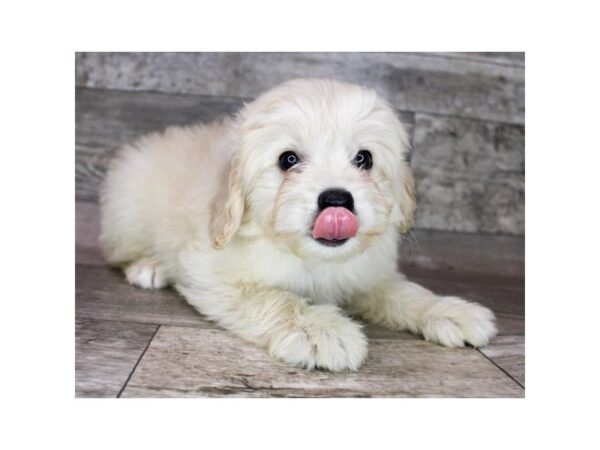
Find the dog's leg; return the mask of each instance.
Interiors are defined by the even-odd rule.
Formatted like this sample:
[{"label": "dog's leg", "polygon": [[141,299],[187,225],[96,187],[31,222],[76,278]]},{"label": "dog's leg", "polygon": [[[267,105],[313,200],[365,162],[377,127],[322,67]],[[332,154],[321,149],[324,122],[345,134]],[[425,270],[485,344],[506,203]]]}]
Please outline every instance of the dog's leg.
[{"label": "dog's leg", "polygon": [[367,353],[367,342],[360,325],[344,315],[340,309],[331,305],[310,305],[307,300],[289,292],[280,290],[251,285],[213,287],[206,289],[177,285],[177,289],[201,312],[225,328],[252,342],[268,349],[271,356],[293,365],[311,369],[317,367],[334,371],[355,370],[363,363]]},{"label": "dog's leg", "polygon": [[348,306],[350,311],[361,316],[367,320],[400,331],[406,330],[422,335],[426,340],[450,347],[463,347],[466,343],[476,347],[485,346],[496,333],[495,319],[491,310],[476,303],[469,302],[457,297],[437,295],[417,284],[407,280],[399,273],[394,279],[390,280],[371,293],[353,299]]},{"label": "dog's leg", "polygon": [[127,281],[131,284],[146,289],[160,289],[166,287],[168,283],[163,272],[157,264],[148,259],[141,259],[128,265],[124,270]]}]

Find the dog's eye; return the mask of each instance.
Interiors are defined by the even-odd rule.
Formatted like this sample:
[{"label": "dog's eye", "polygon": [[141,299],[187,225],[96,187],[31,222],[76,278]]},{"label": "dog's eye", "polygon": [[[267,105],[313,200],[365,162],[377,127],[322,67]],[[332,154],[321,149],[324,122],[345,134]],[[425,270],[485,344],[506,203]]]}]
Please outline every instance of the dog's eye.
[{"label": "dog's eye", "polygon": [[296,153],[292,151],[286,151],[280,155],[279,160],[279,165],[282,170],[286,171],[300,162],[300,159]]},{"label": "dog's eye", "polygon": [[371,153],[367,150],[360,150],[353,161],[354,164],[360,169],[369,170],[373,164],[372,157]]}]

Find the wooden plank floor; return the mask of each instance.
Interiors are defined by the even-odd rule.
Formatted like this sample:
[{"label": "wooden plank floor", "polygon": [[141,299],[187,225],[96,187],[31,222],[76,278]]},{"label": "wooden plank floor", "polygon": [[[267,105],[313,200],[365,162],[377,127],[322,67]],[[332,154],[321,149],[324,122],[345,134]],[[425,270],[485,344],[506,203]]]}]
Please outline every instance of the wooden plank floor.
[{"label": "wooden plank floor", "polygon": [[156,325],[110,321],[89,320],[78,318],[76,322],[76,361],[75,365],[76,383],[76,394],[80,397],[94,397],[117,396],[125,385],[133,369],[158,328]]},{"label": "wooden plank floor", "polygon": [[285,397],[449,397],[517,397],[522,395],[523,389],[475,350],[445,348],[414,339],[378,338],[370,340],[370,353],[364,366],[356,373],[334,373],[298,369],[270,359],[266,352],[228,333],[218,330],[161,326],[123,393],[124,397],[205,396]]},{"label": "wooden plank floor", "polygon": [[[272,359],[265,352],[208,322],[172,290],[148,291],[129,286],[120,272],[105,265],[96,246],[98,209],[95,204],[77,204],[76,259],[76,397],[184,397],[225,396],[250,397],[524,397],[524,284],[522,278],[440,269],[432,270],[409,265],[403,269],[411,278],[441,293],[460,295],[480,301],[496,311],[500,336],[486,349],[448,349],[422,341],[419,337],[374,326],[365,327],[370,347],[367,363],[356,373],[334,374],[324,371],[309,372],[293,368]],[[436,246],[430,243],[423,246],[430,252]],[[449,252],[448,245],[441,252]],[[493,245],[493,236],[487,239]]]}]

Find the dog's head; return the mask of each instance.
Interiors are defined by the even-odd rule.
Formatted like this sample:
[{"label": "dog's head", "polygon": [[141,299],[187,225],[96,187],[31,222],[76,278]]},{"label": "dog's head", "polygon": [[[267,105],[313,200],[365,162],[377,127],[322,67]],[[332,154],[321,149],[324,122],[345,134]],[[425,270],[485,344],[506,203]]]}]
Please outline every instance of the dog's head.
[{"label": "dog's head", "polygon": [[394,226],[404,233],[411,227],[415,203],[412,174],[408,162],[409,145],[406,131],[391,107],[372,90],[336,81],[300,79],[288,82],[264,94],[241,110],[233,127],[232,148],[228,172],[212,206],[211,235],[214,247],[222,249],[237,231],[242,235],[259,235],[275,242],[302,257],[332,260],[343,259],[365,250],[373,240]]}]

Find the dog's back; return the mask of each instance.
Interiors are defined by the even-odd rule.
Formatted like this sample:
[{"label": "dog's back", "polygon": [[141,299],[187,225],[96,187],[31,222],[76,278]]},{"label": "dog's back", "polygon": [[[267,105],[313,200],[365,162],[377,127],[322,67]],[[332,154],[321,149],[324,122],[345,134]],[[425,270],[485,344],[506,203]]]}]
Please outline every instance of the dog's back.
[{"label": "dog's back", "polygon": [[136,142],[121,149],[107,173],[101,197],[101,226],[100,245],[109,264],[122,266],[142,258],[151,258],[168,266],[174,263],[171,259],[178,250],[197,233],[208,233],[209,204],[217,184],[217,177],[222,169],[226,155],[221,154],[220,150],[227,131],[227,123],[206,126],[174,127],[168,129],[163,133],[156,133],[143,137]]}]

